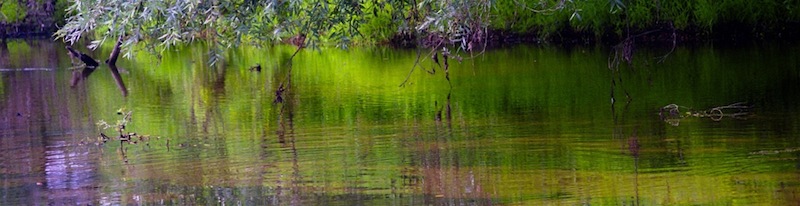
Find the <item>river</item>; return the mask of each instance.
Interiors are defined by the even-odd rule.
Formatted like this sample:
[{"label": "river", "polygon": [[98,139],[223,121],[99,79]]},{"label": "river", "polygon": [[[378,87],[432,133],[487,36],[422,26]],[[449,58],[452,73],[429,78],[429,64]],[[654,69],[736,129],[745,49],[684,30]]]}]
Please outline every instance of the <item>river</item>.
[{"label": "river", "polygon": [[[416,68],[417,51],[377,47],[303,49],[293,59],[294,47],[259,48],[246,46],[225,51],[227,58],[215,66],[208,66],[207,46],[199,44],[168,50],[159,57],[144,52],[119,62],[119,76],[104,65],[87,75],[72,67],[63,44],[42,40],[12,40],[0,45],[0,205],[132,205],[240,205],[698,205],[792,205],[800,201],[800,52],[799,44],[761,43],[731,45],[699,44],[671,48],[638,46],[629,65],[626,61],[608,68],[615,52],[607,46],[517,46],[470,54],[453,52],[461,59],[449,58],[447,71],[441,54],[437,65],[425,49]],[[122,134],[136,133],[129,142],[119,142],[118,122],[126,127]],[[105,47],[92,52],[76,47],[101,60],[111,51]],[[112,138],[103,143],[100,132]],[[120,123],[129,111],[130,120]],[[262,71],[249,70],[259,64]],[[113,126],[105,129],[101,121]]]}]

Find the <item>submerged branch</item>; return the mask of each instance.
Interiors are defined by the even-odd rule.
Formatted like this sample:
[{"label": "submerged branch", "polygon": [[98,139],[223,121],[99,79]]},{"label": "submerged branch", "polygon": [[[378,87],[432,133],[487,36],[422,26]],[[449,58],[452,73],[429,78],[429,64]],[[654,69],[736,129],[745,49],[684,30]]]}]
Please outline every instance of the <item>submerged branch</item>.
[{"label": "submerged branch", "polygon": [[84,53],[78,51],[69,46],[64,47],[68,50],[70,58],[73,59],[77,59],[81,61],[86,68],[90,68],[93,69],[99,66],[99,63],[93,58]]},{"label": "submerged branch", "polygon": [[[298,47],[296,51],[289,57],[289,59],[286,64],[289,65],[290,65],[293,59],[304,47]],[[288,73],[284,79],[284,82],[289,81],[289,80],[291,76],[292,68],[294,67],[289,67]]]},{"label": "submerged branch", "polygon": [[[291,83],[291,76],[293,67],[290,66],[285,77],[283,82],[280,85],[278,89],[276,89],[275,94],[275,98],[272,104],[281,103],[284,101],[283,94],[289,87]],[[292,59],[305,47],[303,46],[298,46],[297,50],[292,54],[286,64],[287,65],[291,65]]]},{"label": "submerged branch", "polygon": [[[706,110],[696,111],[690,111],[692,109],[674,104],[670,104],[661,108],[658,114],[662,120],[674,126],[678,126],[681,119],[685,117],[694,117],[705,118],[707,117],[714,121],[720,121],[725,117],[740,119],[745,119],[751,115],[750,110],[753,107],[744,102],[738,102],[729,105],[714,107]],[[690,110],[681,115],[680,109],[683,108]]]},{"label": "submerged branch", "polygon": [[[425,69],[420,63],[423,57],[421,54],[421,49],[416,49],[417,55],[414,64],[404,80],[398,87],[404,87],[408,82],[412,73],[413,73],[416,67],[420,67],[423,70],[432,75],[436,73],[435,66],[430,70]],[[443,42],[439,41],[435,46],[431,47],[431,51],[425,56],[429,56],[438,66],[442,66],[439,61],[437,49],[441,47],[443,50],[442,54],[444,59],[445,68],[445,72],[447,72],[447,56],[449,53],[443,45]],[[447,76],[448,80],[449,82],[449,76]]]}]

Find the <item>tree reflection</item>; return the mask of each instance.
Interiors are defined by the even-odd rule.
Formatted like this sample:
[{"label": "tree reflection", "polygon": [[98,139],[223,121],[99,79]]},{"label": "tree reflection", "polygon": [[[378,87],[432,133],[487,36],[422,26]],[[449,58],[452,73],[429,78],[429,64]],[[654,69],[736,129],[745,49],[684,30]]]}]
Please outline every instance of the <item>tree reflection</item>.
[{"label": "tree reflection", "polygon": [[83,67],[85,68],[78,68],[74,69],[72,73],[72,77],[70,83],[70,87],[74,88],[81,82],[82,82],[88,78],[95,70],[95,68]]},{"label": "tree reflection", "polygon": [[116,65],[110,64],[109,65],[110,69],[112,76],[112,77],[115,81],[115,82],[123,97],[125,97],[128,95],[128,91],[125,85],[123,80],[120,75],[119,70]]},{"label": "tree reflection", "polygon": [[8,65],[4,65],[9,62],[9,51],[6,39],[0,39],[0,67],[5,67]]},{"label": "tree reflection", "polygon": [[[79,84],[86,81],[91,74],[99,67],[97,66],[92,66],[87,64],[83,64],[75,65],[75,62],[72,62],[74,66],[71,68],[69,68],[73,70],[72,75],[70,82],[70,87],[75,88]],[[112,76],[115,82],[123,97],[127,97],[128,91],[122,78],[119,71],[120,69],[114,64],[108,64],[108,66]],[[70,50],[70,52],[74,52],[74,50]]]},{"label": "tree reflection", "polygon": [[[439,106],[438,101],[434,103],[435,112],[434,125],[427,127],[423,121],[412,129],[407,146],[413,152],[406,158],[407,165],[401,171],[399,178],[403,187],[407,190],[417,191],[424,196],[421,200],[412,200],[410,204],[441,205],[491,205],[493,195],[483,189],[479,176],[474,170],[474,166],[465,162],[464,157],[472,155],[468,149],[466,154],[459,148],[457,139],[462,138],[453,132],[453,105],[452,90],[447,94],[443,104]],[[427,133],[425,129],[433,130]]]},{"label": "tree reflection", "polygon": [[[5,84],[4,91],[0,97],[0,155],[0,176],[4,177],[0,193],[5,194],[0,204],[66,205],[75,204],[92,204],[97,197],[96,167],[97,161],[96,156],[90,155],[93,151],[91,147],[77,147],[78,144],[73,135],[74,129],[82,116],[82,110],[71,107],[70,102],[61,98],[64,91],[58,85],[56,72],[46,71],[18,71],[20,72],[0,73],[0,80]],[[44,64],[55,65],[54,59],[45,59]],[[5,56],[7,52],[0,55]]]},{"label": "tree reflection", "polygon": [[[634,174],[633,186],[634,192],[632,205],[640,205],[639,184],[639,161],[640,145],[636,127],[633,128],[632,134],[626,137],[626,132],[625,132],[627,125],[626,118],[632,98],[623,84],[623,76],[620,72],[618,58],[622,58],[630,65],[632,56],[632,53],[627,53],[621,57],[620,57],[619,50],[615,54],[613,62],[609,62],[609,69],[611,70],[610,93],[611,104],[610,105],[611,113],[613,121],[612,132],[612,139],[624,142],[622,145],[624,151],[627,149],[628,154],[633,158],[633,176]],[[617,105],[617,96],[618,90],[625,94],[625,100],[622,106],[622,110],[618,112]],[[628,46],[632,47],[632,45],[626,45],[623,50],[626,52],[631,52],[632,48],[628,48]]]},{"label": "tree reflection", "polygon": [[[277,86],[274,98],[273,104],[279,105],[278,119],[276,133],[278,143],[290,153],[291,171],[291,175],[288,183],[284,183],[281,177],[275,177],[276,183],[275,196],[272,201],[272,204],[291,205],[302,205],[301,199],[304,194],[302,194],[303,182],[299,162],[298,151],[296,147],[296,141],[294,133],[294,109],[297,103],[296,97],[294,94],[292,80],[292,65],[288,62],[284,81]],[[275,75],[276,79],[282,75]],[[283,188],[286,184],[290,188]],[[274,83],[281,82],[275,79]],[[284,192],[290,192],[285,195]],[[291,58],[287,61],[291,62]]]}]

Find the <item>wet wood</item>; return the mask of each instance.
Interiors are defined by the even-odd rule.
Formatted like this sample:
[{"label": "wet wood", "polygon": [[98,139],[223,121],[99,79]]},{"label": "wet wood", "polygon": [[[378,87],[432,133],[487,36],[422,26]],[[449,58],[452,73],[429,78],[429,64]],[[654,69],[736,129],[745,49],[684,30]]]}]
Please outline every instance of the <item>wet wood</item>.
[{"label": "wet wood", "polygon": [[260,64],[257,64],[257,65],[250,68],[249,70],[252,71],[260,72],[262,68]]},{"label": "wet wood", "polygon": [[105,62],[106,64],[111,65],[115,65],[119,55],[123,38],[122,36],[119,36],[115,46],[110,54],[108,59]]},{"label": "wet wood", "polygon": [[87,68],[95,68],[100,65],[99,64],[95,59],[91,57],[84,53],[78,51],[69,46],[64,47],[69,51],[69,54],[71,58],[77,59],[81,61],[85,64]]}]

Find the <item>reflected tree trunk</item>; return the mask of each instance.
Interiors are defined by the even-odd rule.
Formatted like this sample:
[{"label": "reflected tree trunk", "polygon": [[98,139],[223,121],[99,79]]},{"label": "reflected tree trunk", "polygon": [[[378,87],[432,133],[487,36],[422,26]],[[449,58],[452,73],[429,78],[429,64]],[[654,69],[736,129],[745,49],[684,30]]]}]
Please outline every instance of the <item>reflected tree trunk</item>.
[{"label": "reflected tree trunk", "polygon": [[110,70],[113,78],[118,88],[122,94],[123,97],[127,97],[128,93],[128,91],[121,76],[117,67],[113,64],[109,64]]},{"label": "reflected tree trunk", "polygon": [[115,45],[110,54],[108,59],[104,62],[110,66],[112,65],[116,65],[117,60],[121,50],[122,40],[123,40],[123,36],[119,36]]},{"label": "reflected tree trunk", "polygon": [[117,60],[120,53],[123,37],[121,36],[119,37],[118,37],[117,41],[109,57],[105,62],[109,67],[111,71],[112,76],[114,79],[124,98],[125,97],[126,97],[128,93],[127,89],[120,75],[119,70],[116,65]]},{"label": "reflected tree trunk", "polygon": [[[291,94],[291,78],[289,77],[287,82],[280,84],[279,88],[276,91],[274,103],[280,104],[280,108],[278,116],[278,129],[276,130],[276,134],[278,138],[278,142],[285,148],[289,146],[286,141],[287,131],[288,131],[290,137],[292,137],[293,127],[294,107],[294,103],[289,99],[285,100],[284,97],[289,97]],[[289,72],[288,76],[291,76],[291,70]]]},{"label": "reflected tree trunk", "polygon": [[75,88],[75,86],[86,79],[93,73],[95,69],[93,68],[85,67],[81,69],[77,69],[72,72],[72,77],[70,83],[70,87]]},{"label": "reflected tree trunk", "polygon": [[454,135],[452,124],[453,119],[452,102],[452,89],[450,89],[442,106],[435,103],[436,111],[435,125],[431,128],[435,131],[429,137],[424,133],[419,133],[420,137],[415,140],[420,144],[412,145],[412,151],[419,151],[411,159],[419,159],[419,163],[411,162],[411,167],[417,167],[420,169],[406,169],[407,174],[402,175],[406,187],[419,188],[424,195],[422,204],[431,205],[492,205],[491,195],[486,192],[472,169],[462,164],[464,156],[469,156],[469,154],[460,152],[453,143]]}]

